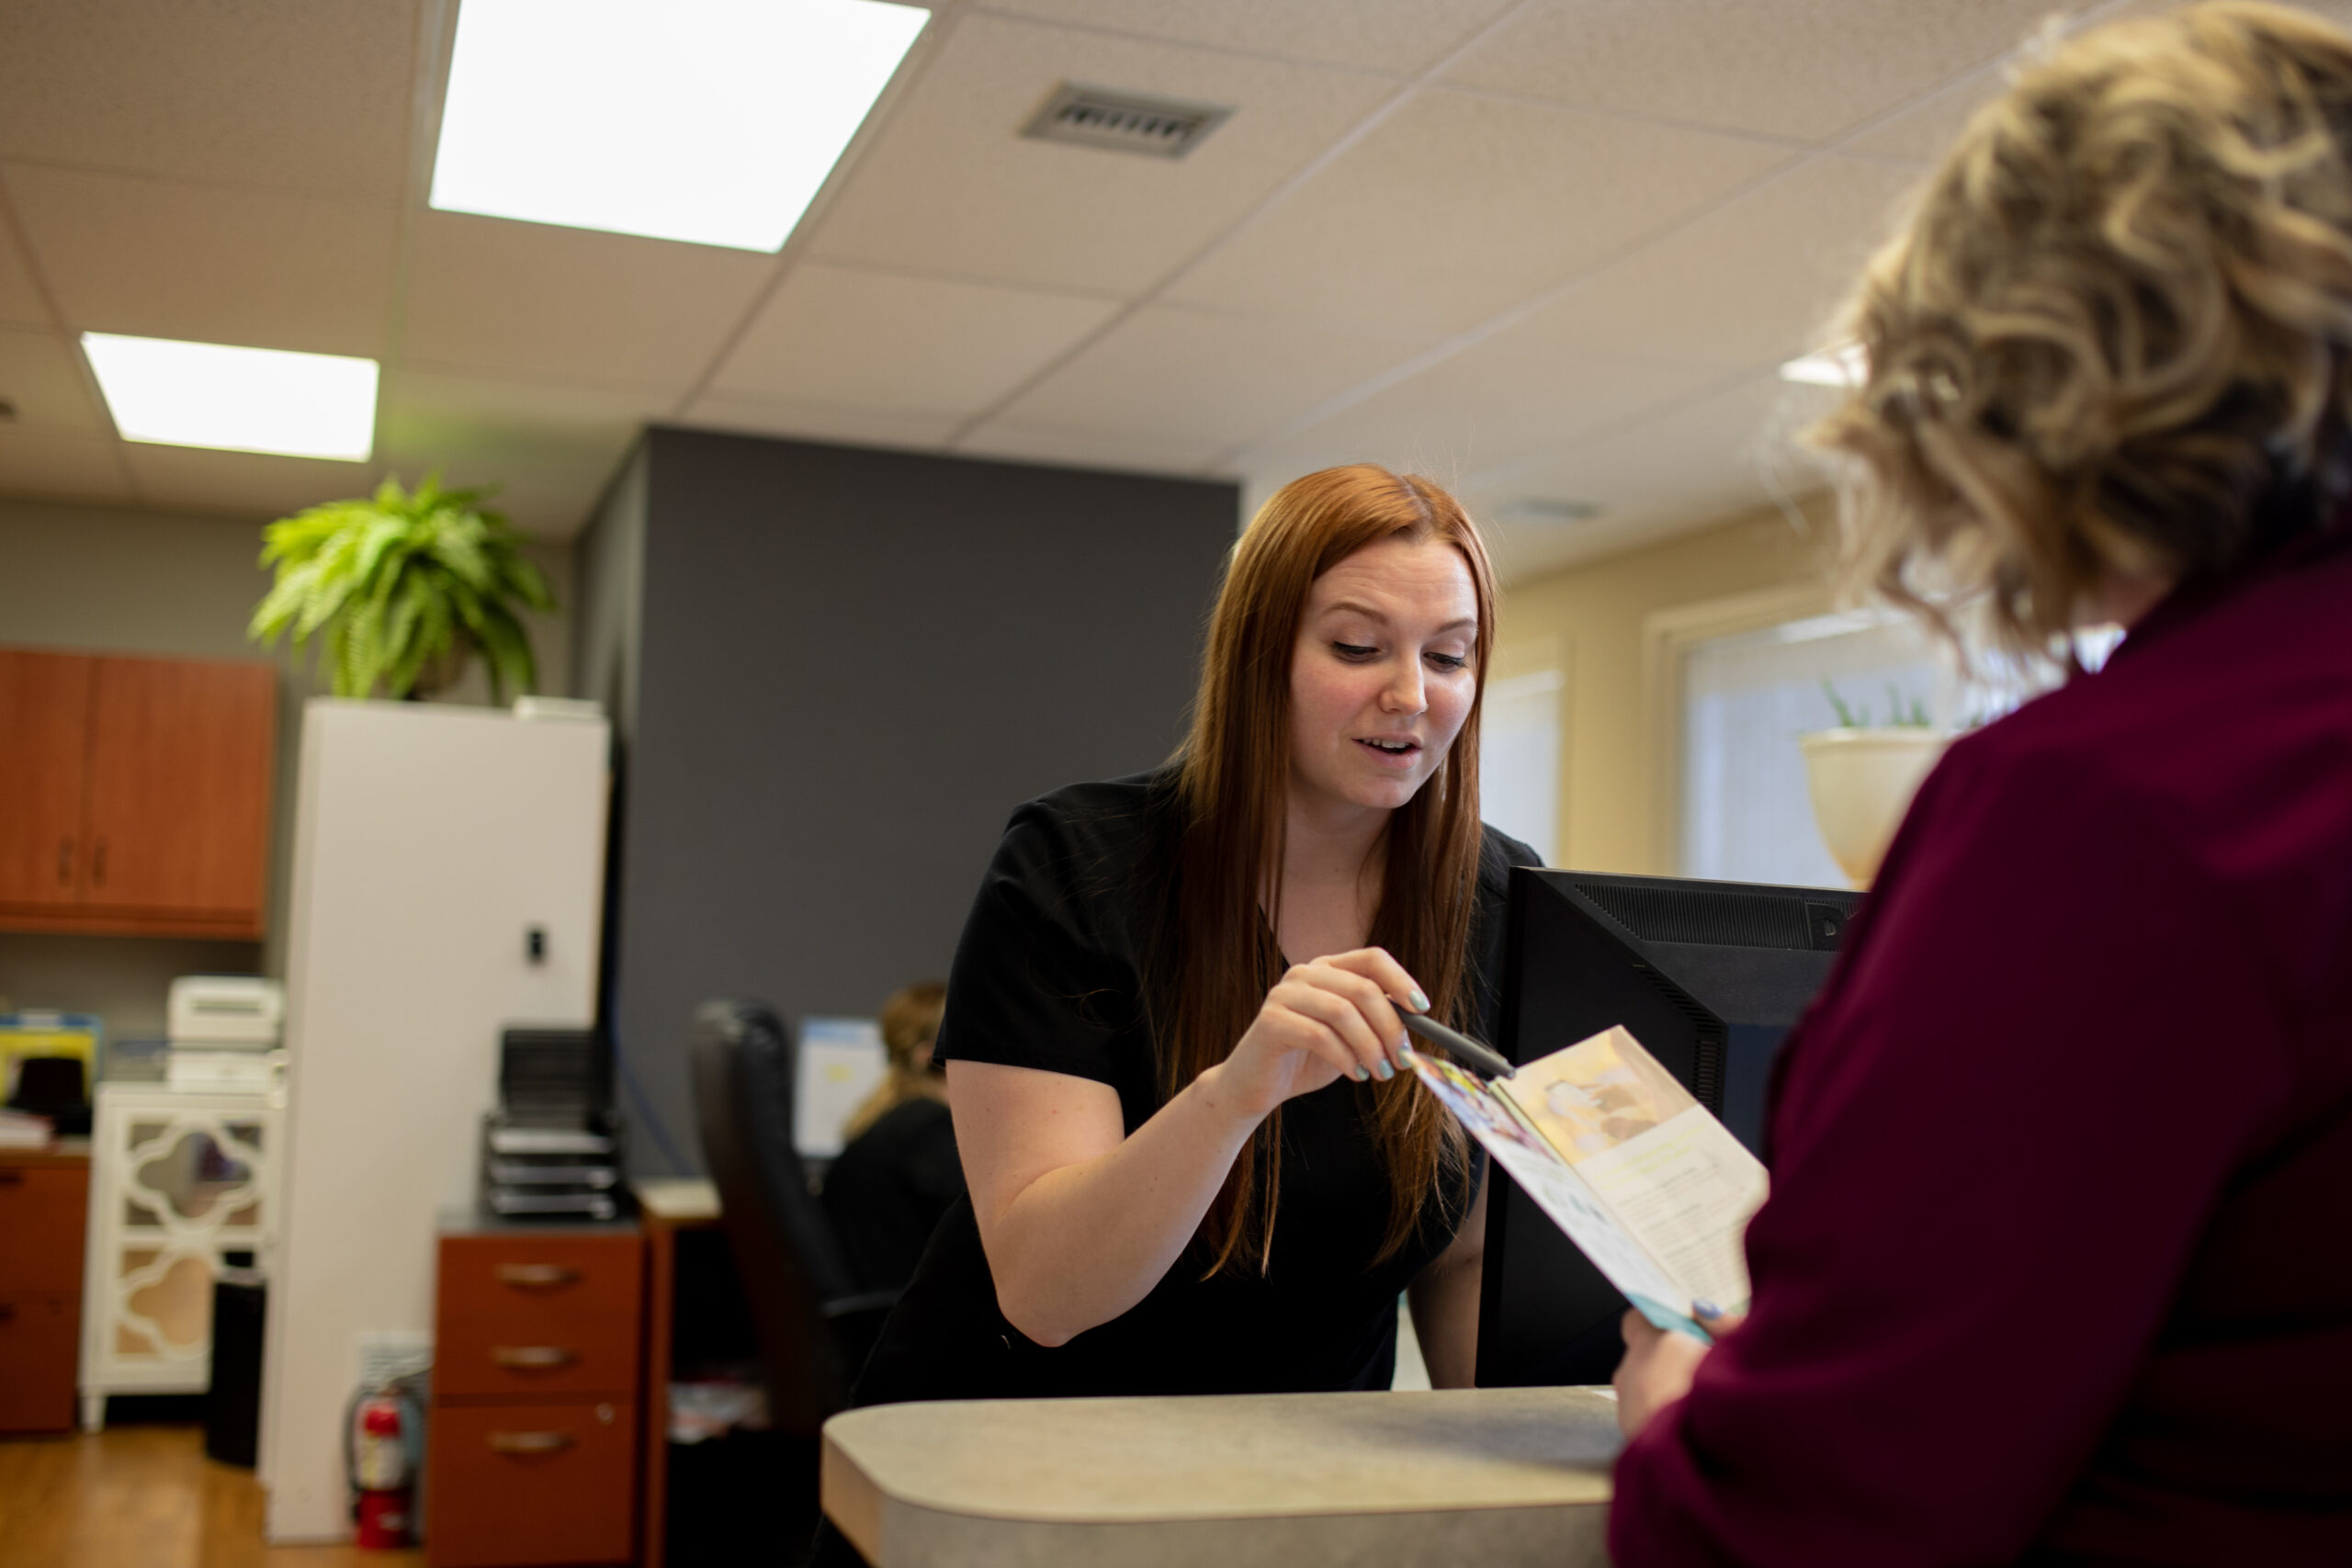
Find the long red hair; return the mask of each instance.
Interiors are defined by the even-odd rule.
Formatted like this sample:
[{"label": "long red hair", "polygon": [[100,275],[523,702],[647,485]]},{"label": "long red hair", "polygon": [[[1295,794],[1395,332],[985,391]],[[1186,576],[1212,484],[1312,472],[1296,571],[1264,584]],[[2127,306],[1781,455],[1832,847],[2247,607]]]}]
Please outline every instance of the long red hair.
[{"label": "long red hair", "polygon": [[[1427,991],[1434,1017],[1469,1026],[1474,993],[1465,968],[1481,844],[1477,762],[1484,681],[1493,641],[1494,593],[1489,558],[1476,529],[1453,498],[1430,480],[1361,463],[1309,474],[1284,486],[1264,504],[1236,544],[1212,617],[1189,734],[1173,759],[1185,817],[1158,991],[1164,1095],[1171,1097],[1227,1055],[1248,1028],[1285,964],[1276,942],[1280,908],[1261,909],[1261,897],[1279,899],[1291,763],[1291,670],[1311,582],[1354,551],[1384,539],[1441,540],[1459,551],[1468,566],[1476,599],[1476,687],[1466,720],[1430,781],[1390,818],[1384,838],[1382,894],[1368,939],[1391,953]],[[1425,1195],[1448,1174],[1455,1202],[1467,1205],[1469,1167],[1463,1130],[1407,1077],[1376,1087],[1374,1137],[1390,1180],[1390,1214],[1377,1261],[1396,1254],[1413,1237]],[[1202,1223],[1213,1274],[1242,1256],[1262,1272],[1270,1258],[1281,1166],[1281,1109],[1260,1127]]]}]

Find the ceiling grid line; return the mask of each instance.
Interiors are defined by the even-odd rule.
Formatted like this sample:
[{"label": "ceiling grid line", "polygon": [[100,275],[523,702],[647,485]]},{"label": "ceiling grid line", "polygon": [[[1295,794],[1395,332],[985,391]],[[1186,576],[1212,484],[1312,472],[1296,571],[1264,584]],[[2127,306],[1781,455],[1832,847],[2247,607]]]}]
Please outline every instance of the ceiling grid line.
[{"label": "ceiling grid line", "polygon": [[[1259,439],[1224,450],[1200,469],[1203,474],[1229,473],[1254,453],[1278,445],[1493,337],[1569,296],[1613,266],[1623,264],[1650,246],[1748,197],[1822,159],[1848,155],[1843,150],[1938,96],[2005,64],[2031,45],[2030,40],[1983,57],[1849,127],[1833,139],[1805,145],[1807,150],[1640,238],[1481,323],[1329,400]],[[2075,31],[2105,13],[2132,4],[2134,0],[2099,0],[2067,24]],[[1627,423],[1636,423],[1680,402],[1679,393],[1628,416]],[[1555,459],[1569,448],[1564,446],[1525,459],[1530,468]],[[1883,160],[1905,167],[1925,167],[1905,160]],[[1736,134],[1756,141],[1758,137],[1713,130],[1712,134]]]},{"label": "ceiling grid line", "polygon": [[77,388],[103,432],[112,439],[108,453],[117,472],[133,500],[143,501],[144,494],[103,393],[58,300],[15,202],[4,164],[0,165],[0,231],[15,245],[33,290],[48,316],[51,328],[67,345]]},{"label": "ceiling grid line", "polygon": [[[388,304],[381,384],[388,389],[399,384],[407,368],[406,340],[410,280],[413,273],[417,214],[428,206],[434,158],[437,148],[441,108],[454,48],[453,0],[421,0],[413,41],[418,69],[411,96],[407,160],[401,185],[404,195],[395,229],[393,270]],[[393,396],[379,394],[376,420],[376,451],[379,456],[390,444]],[[421,483],[422,476],[411,475],[410,484]]]},{"label": "ceiling grid line", "polygon": [[1031,13],[982,4],[972,4],[969,12],[1001,21],[1113,39],[1149,47],[1172,47],[1235,59],[1272,63],[1294,68],[1341,73],[1399,84],[1415,80],[1414,73],[1204,40],[1194,38],[1180,39],[1060,17],[1047,18]]},{"label": "ceiling grid line", "polygon": [[933,19],[922,30],[910,54],[863,121],[778,251],[770,275],[753,293],[733,328],[724,337],[701,371],[672,406],[671,421],[685,421],[690,408],[709,392],[725,365],[747,339],[763,310],[814,243],[840,194],[899,105],[908,99],[942,55],[969,8],[959,0],[939,0],[930,7]]},{"label": "ceiling grid line", "polygon": [[1122,309],[977,413],[967,418],[951,432],[944,444],[950,449],[959,448],[977,431],[1159,299],[1188,272],[1275,210],[1293,195],[1399,112],[1421,87],[1537,4],[1538,0],[1520,0],[1479,27],[1416,75],[1402,80],[1396,90],[1328,147],[1308,161],[1207,242],[1131,299]]}]

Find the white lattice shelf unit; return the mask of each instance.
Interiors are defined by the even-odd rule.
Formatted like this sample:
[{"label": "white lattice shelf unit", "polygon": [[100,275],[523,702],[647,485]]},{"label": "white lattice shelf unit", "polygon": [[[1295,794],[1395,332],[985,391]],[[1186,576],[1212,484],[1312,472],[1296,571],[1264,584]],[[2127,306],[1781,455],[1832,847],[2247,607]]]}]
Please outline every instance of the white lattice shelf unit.
[{"label": "white lattice shelf unit", "polygon": [[231,1253],[264,1262],[278,1228],[285,1098],[281,1088],[233,1092],[191,1092],[157,1084],[107,1082],[97,1086],[92,1142],[91,1196],[79,1384],[85,1429],[99,1429],[107,1394],[202,1393],[209,1384],[213,1283]]}]

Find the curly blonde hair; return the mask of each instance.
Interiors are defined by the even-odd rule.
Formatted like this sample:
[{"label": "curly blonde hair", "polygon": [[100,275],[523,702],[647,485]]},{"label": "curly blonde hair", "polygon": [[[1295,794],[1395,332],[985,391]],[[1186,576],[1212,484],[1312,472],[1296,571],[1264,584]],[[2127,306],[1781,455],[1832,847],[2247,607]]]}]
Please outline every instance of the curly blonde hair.
[{"label": "curly blonde hair", "polygon": [[2192,579],[2225,571],[2282,536],[2329,527],[2352,476],[2352,38],[2300,12],[2259,4],[2209,4],[2163,17],[2106,26],[2058,45],[1975,117],[1921,193],[1910,220],[1868,266],[1846,311],[1846,330],[1867,356],[1862,381],[1809,437],[1846,461],[1840,497],[1850,581],[1922,613],[1949,634],[1951,606],[1981,598],[2002,643],[2060,659],[2070,626],[2110,578]]}]

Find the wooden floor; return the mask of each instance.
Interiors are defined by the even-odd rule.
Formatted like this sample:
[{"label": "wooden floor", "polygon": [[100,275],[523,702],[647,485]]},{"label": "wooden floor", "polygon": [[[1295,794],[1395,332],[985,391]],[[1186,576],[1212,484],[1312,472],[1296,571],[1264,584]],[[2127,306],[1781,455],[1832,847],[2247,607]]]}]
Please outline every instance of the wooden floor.
[{"label": "wooden floor", "polygon": [[96,1436],[0,1439],[0,1568],[423,1568],[423,1551],[363,1551],[350,1546],[267,1547],[262,1538],[264,1495],[251,1471],[209,1461],[203,1454],[200,1427],[173,1424],[121,1426]]}]

